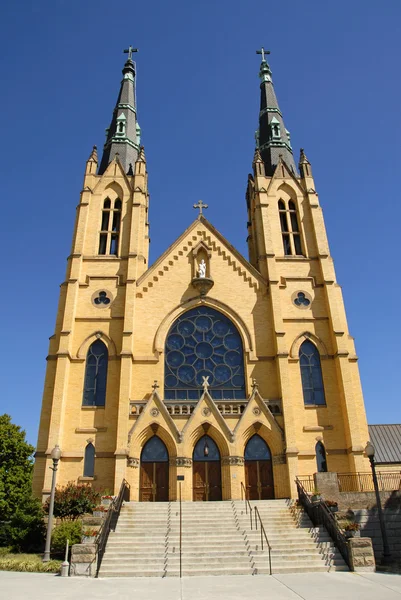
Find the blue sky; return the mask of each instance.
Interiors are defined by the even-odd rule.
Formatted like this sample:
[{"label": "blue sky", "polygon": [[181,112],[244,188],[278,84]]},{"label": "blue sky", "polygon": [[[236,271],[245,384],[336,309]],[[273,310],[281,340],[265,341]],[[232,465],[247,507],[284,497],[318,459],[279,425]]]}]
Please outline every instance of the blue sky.
[{"label": "blue sky", "polygon": [[0,9],[1,138],[0,153],[3,227],[1,404],[0,408],[26,429],[29,441],[36,443],[49,336],[53,333],[60,285],[63,281],[86,159],[95,143],[101,148],[117,95],[124,58],[121,50],[131,44],[138,47],[138,110],[148,164],[151,199],[151,261],[155,260],[196,216],[192,206],[200,197],[210,205],[206,217],[247,257],[245,187],[252,160],[259,99],[257,48],[263,45],[272,51],[270,59],[276,91],[297,158],[301,145],[311,160],[339,281],[342,285],[351,334],[355,337],[369,423],[400,422],[400,282],[399,249],[401,215],[398,184],[400,168],[400,107],[401,3],[397,0],[376,1],[296,2],[221,0],[111,3],[104,0],[33,0],[2,2]]}]

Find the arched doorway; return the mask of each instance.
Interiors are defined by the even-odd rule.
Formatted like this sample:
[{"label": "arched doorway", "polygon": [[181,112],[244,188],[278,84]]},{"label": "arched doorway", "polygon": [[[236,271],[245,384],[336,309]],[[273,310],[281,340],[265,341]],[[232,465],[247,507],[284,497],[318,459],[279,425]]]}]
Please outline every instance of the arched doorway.
[{"label": "arched doorway", "polygon": [[247,494],[248,499],[252,500],[263,499],[270,499],[274,498],[274,492],[273,475],[271,455],[268,445],[258,434],[251,437],[246,446],[244,455],[245,461],[245,478]]},{"label": "arched doorway", "polygon": [[214,440],[209,435],[204,435],[198,441],[194,449],[193,456],[193,501],[218,501],[222,499],[221,472],[220,452]]},{"label": "arched doorway", "polygon": [[140,464],[140,501],[159,502],[169,500],[169,458],[167,448],[161,439],[155,435],[148,440],[142,450]]}]

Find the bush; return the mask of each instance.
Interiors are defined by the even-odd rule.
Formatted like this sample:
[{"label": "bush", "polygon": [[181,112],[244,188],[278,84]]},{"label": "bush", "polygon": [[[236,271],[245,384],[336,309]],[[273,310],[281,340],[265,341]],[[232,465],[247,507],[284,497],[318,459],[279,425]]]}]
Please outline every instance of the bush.
[{"label": "bush", "polygon": [[61,566],[61,561],[55,560],[51,560],[45,563],[42,562],[42,557],[35,554],[0,554],[0,571],[38,572],[45,573],[58,573]]},{"label": "bush", "polygon": [[63,554],[65,551],[67,540],[69,540],[70,548],[73,544],[77,544],[81,543],[82,533],[82,522],[75,520],[73,521],[66,521],[55,527],[52,534],[52,550],[58,554]]},{"label": "bush", "polygon": [[[54,516],[63,519],[70,519],[74,520],[87,513],[91,513],[100,500],[101,494],[97,492],[87,485],[78,485],[73,482],[69,482],[66,486],[55,489]],[[49,499],[44,506],[45,510],[48,514],[49,503]]]}]

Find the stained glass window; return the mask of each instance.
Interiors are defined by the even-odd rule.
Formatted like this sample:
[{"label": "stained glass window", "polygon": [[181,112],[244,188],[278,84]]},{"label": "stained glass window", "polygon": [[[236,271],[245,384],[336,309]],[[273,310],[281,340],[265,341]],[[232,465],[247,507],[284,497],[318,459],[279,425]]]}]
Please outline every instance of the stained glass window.
[{"label": "stained glass window", "polygon": [[243,347],[241,337],[237,329],[229,319],[219,312],[209,307],[202,306],[184,313],[175,321],[167,336],[165,352],[165,399],[199,399],[202,393],[203,377],[208,377],[209,392],[213,399],[245,399],[245,386],[243,356]]},{"label": "stained glass window", "polygon": [[157,436],[153,436],[148,440],[143,448],[141,455],[141,462],[166,462],[169,460],[167,448],[161,439]]},{"label": "stained glass window", "polygon": [[95,457],[95,448],[91,442],[85,448],[84,462],[84,466],[83,477],[94,477]]},{"label": "stained glass window", "polygon": [[304,399],[304,403],[307,405],[325,405],[325,399],[321,366],[319,353],[315,345],[307,339],[301,344],[299,355],[300,360],[301,376]]},{"label": "stained glass window", "polygon": [[245,451],[245,460],[271,460],[271,454],[268,446],[266,443],[259,435],[256,434],[251,437],[246,446]]},{"label": "stained glass window", "polygon": [[83,401],[83,406],[104,406],[106,397],[107,372],[108,362],[108,350],[104,343],[100,340],[96,340],[90,347],[87,354],[84,386]]},{"label": "stained glass window", "polygon": [[220,453],[218,448],[216,444],[212,438],[207,435],[203,435],[198,441],[194,449],[193,456],[193,461],[220,461]]}]

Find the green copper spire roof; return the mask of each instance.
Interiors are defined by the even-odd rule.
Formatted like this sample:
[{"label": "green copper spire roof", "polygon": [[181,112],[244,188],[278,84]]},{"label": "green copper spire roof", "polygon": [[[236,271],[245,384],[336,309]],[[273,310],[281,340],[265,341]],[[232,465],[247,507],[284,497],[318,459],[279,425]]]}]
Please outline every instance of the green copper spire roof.
[{"label": "green copper spire roof", "polygon": [[135,85],[136,67],[135,63],[132,59],[132,52],[138,51],[131,47],[126,51],[129,55],[122,72],[123,76],[119,94],[110,125],[106,132],[106,141],[104,146],[102,158],[99,169],[99,174],[104,173],[110,163],[118,152],[119,157],[119,161],[127,174],[130,168],[130,164],[134,165],[137,159],[139,151],[140,140],[138,140],[138,134],[140,130],[137,120],[136,113],[136,96]]},{"label": "green copper spire roof", "polygon": [[290,169],[296,174],[296,169],[291,146],[289,132],[285,127],[283,118],[276,97],[272,80],[272,72],[264,54],[270,54],[262,48],[258,53],[262,55],[262,60],[259,75],[261,81],[260,86],[261,94],[259,120],[259,128],[257,138],[257,147],[258,147],[265,166],[266,175],[271,176],[274,172],[279,159],[280,155]]}]

